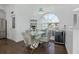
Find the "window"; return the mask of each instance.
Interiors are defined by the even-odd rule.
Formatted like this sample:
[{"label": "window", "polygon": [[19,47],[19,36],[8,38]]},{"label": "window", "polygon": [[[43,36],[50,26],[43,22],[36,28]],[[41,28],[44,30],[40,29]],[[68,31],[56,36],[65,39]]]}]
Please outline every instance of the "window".
[{"label": "window", "polygon": [[47,13],[49,14],[45,14],[43,17],[44,21],[45,19],[47,23],[59,23],[59,20],[57,16],[51,13]]}]

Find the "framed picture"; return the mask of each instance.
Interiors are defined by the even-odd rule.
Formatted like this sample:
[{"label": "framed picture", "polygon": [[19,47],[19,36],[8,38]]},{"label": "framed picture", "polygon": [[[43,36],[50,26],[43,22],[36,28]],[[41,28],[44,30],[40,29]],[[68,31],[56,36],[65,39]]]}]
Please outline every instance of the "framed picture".
[{"label": "framed picture", "polygon": [[15,17],[12,17],[12,28],[15,28]]},{"label": "framed picture", "polygon": [[12,28],[15,28],[15,16],[14,11],[11,11],[11,15],[12,21]]}]

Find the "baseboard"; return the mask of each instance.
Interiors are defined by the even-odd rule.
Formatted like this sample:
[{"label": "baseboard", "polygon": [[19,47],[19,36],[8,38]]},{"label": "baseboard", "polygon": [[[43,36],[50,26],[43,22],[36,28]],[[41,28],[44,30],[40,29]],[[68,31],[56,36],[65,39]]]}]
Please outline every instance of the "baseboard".
[{"label": "baseboard", "polygon": [[58,42],[54,42],[57,44],[63,44],[64,46],[64,43]]},{"label": "baseboard", "polygon": [[22,41],[24,40],[13,40],[17,43]]},{"label": "baseboard", "polygon": [[6,38],[13,41],[17,43],[22,41],[24,40],[14,40],[10,38]]},{"label": "baseboard", "polygon": [[68,54],[72,54],[69,50],[65,44],[65,46],[66,50]]}]

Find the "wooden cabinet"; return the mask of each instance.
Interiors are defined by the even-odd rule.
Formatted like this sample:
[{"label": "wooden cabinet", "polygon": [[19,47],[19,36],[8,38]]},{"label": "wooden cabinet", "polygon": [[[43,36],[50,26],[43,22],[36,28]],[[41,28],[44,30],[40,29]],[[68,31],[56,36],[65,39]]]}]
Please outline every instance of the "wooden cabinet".
[{"label": "wooden cabinet", "polygon": [[64,44],[65,42],[65,32],[63,31],[59,32],[55,32],[55,42],[60,44]]}]

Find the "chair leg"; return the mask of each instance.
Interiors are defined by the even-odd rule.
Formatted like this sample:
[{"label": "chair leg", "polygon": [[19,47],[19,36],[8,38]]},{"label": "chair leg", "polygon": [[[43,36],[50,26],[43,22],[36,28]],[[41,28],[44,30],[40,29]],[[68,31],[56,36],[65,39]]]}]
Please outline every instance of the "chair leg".
[{"label": "chair leg", "polygon": [[32,49],[31,53],[32,55],[35,49]]}]

